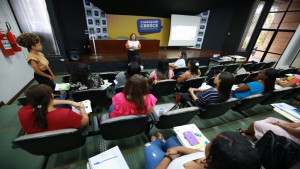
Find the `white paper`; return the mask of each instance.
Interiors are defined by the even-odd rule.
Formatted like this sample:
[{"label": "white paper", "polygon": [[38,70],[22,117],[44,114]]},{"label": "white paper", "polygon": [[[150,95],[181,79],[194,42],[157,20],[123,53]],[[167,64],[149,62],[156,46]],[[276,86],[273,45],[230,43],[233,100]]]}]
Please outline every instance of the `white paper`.
[{"label": "white paper", "polygon": [[[91,103],[91,101],[89,100],[86,100],[79,102],[84,105],[86,113],[89,114],[92,112]],[[80,114],[80,110],[79,110],[72,106],[72,111],[74,111],[76,113]]]},{"label": "white paper", "polygon": [[299,110],[297,114],[296,110],[298,109],[294,107],[285,103],[278,103],[274,104],[271,104],[272,106],[291,115],[299,120],[300,120],[300,117]]},{"label": "white paper", "polygon": [[202,83],[202,85],[198,88],[204,91],[205,90],[212,88],[212,86],[205,84],[207,83]]},{"label": "white paper", "polygon": [[105,83],[104,85],[101,85],[100,89],[104,89],[103,90],[112,85],[112,83],[108,82],[105,80],[104,79]]},{"label": "white paper", "polygon": [[70,84],[68,83],[59,83],[61,84],[56,83],[54,91],[55,90],[56,91],[60,91],[69,90],[70,88]]}]

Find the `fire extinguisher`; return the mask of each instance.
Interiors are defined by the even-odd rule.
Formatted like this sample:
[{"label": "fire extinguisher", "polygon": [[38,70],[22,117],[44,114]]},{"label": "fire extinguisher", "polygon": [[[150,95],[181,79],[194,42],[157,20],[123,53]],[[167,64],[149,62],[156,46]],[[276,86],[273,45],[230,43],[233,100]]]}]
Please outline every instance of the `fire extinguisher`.
[{"label": "fire extinguisher", "polygon": [[14,52],[10,44],[8,39],[7,38],[5,34],[1,33],[0,34],[0,38],[1,44],[0,42],[0,47],[2,51],[5,56],[10,56],[14,55]]},{"label": "fire extinguisher", "polygon": [[16,41],[16,39],[15,34],[14,36],[10,30],[11,30],[11,27],[9,23],[7,21],[6,23],[7,31],[6,35],[8,39],[10,44],[12,47],[13,51],[17,52],[22,51],[21,47],[19,47]]}]

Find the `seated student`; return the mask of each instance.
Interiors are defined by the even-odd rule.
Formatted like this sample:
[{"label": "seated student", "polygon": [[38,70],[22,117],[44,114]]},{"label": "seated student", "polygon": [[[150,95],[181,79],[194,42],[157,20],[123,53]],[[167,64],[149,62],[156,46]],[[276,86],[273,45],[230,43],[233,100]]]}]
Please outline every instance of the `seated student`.
[{"label": "seated student", "polygon": [[140,74],[141,73],[141,69],[139,64],[135,62],[131,63],[128,67],[126,72],[119,72],[116,76],[116,82],[117,80],[116,88],[123,86],[124,86],[129,78],[136,74]]},{"label": "seated student", "polygon": [[173,70],[169,69],[168,63],[166,59],[160,59],[158,63],[157,69],[151,72],[151,73],[148,79],[147,80],[148,83],[154,80],[154,84],[156,81],[170,79],[174,76],[174,74]]},{"label": "seated student", "polygon": [[262,93],[268,93],[273,91],[274,90],[275,82],[277,75],[278,71],[276,69],[272,68],[266,68],[268,69],[261,70],[257,76],[254,78],[259,80],[248,83],[244,85],[239,85],[239,86],[233,93],[232,91],[232,96],[237,98],[240,99],[244,98],[251,95]]},{"label": "seated student", "polygon": [[[21,125],[23,130],[28,134],[45,131],[55,130],[67,128],[78,128],[81,126],[87,126],[89,122],[89,118],[82,104],[71,101],[63,100],[55,100],[53,95],[52,90],[49,86],[42,84],[38,85],[32,86],[27,89],[25,93],[27,102],[29,105],[23,107],[19,110],[18,114]],[[62,104],[69,104],[75,107],[80,110],[80,115],[76,113],[69,109],[61,108],[57,108],[53,106],[58,105]]]},{"label": "seated student", "polygon": [[110,108],[109,107],[110,118],[111,118],[128,115],[139,115],[144,114],[146,115],[151,114],[154,108],[155,104],[157,100],[152,94],[150,94],[147,84],[144,77],[141,75],[136,74],[127,80],[127,81],[123,91],[115,95],[112,99],[112,104]]},{"label": "seated student", "polygon": [[[214,80],[214,84],[216,84],[216,87],[205,90],[204,91],[200,89],[192,88],[189,89],[189,93],[185,93],[181,95],[180,100],[180,102],[184,104],[188,101],[193,101],[198,105],[196,106],[202,107],[209,103],[212,103],[223,102],[229,99],[232,87],[235,82],[235,79],[232,73],[227,72],[223,72],[219,74],[218,74]],[[196,92],[198,93],[193,93]]]},{"label": "seated student", "polygon": [[177,81],[179,83],[185,82],[184,81],[195,77],[199,77],[201,74],[200,70],[199,69],[199,65],[198,61],[194,60],[193,60],[189,62],[188,65],[189,70],[184,73],[183,74],[178,76]]},{"label": "seated student", "polygon": [[169,67],[172,69],[176,68],[185,67],[186,65],[187,55],[185,51],[182,51],[178,54],[179,58],[176,62],[172,63],[169,63]]},{"label": "seated student", "polygon": [[244,136],[249,139],[249,140],[254,141],[261,138],[268,130],[272,130],[276,135],[283,136],[292,140],[300,145],[300,122],[295,123],[293,122],[287,122],[283,120],[272,117],[268,117],[268,118],[259,121],[255,121],[251,123],[247,130],[241,129],[239,129],[239,132]]},{"label": "seated student", "polygon": [[71,85],[71,89],[72,91],[79,90],[89,89],[98,88],[103,84],[104,84],[104,82],[100,76],[95,75],[91,74],[90,70],[89,65],[80,63],[76,65],[71,73],[71,77],[70,79]]},{"label": "seated student", "polygon": [[276,83],[282,87],[295,87],[300,85],[300,75],[297,75],[295,76],[290,80],[285,79],[285,78],[276,79]]},{"label": "seated student", "polygon": [[205,152],[199,150],[183,147],[181,145],[176,137],[171,137],[165,141],[161,133],[157,132],[156,137],[152,136],[150,143],[146,143],[144,148],[145,158],[145,163],[146,169],[184,169],[182,168],[189,169],[195,168],[200,169],[208,168],[211,169],[260,169],[261,167],[256,150],[249,141],[237,133],[233,132],[223,132],[219,133],[212,137],[211,141],[206,145]]},{"label": "seated student", "polygon": [[139,56],[140,55],[134,55],[131,60],[131,61],[128,65],[129,67],[130,64],[135,62],[139,64],[141,69],[141,71],[142,71],[144,67],[141,59]]}]

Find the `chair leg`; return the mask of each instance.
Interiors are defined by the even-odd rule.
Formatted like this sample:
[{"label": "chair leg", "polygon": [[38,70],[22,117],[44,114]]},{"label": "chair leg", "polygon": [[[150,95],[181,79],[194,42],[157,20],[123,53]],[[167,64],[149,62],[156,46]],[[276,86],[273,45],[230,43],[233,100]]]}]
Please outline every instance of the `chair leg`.
[{"label": "chair leg", "polygon": [[49,154],[48,156],[44,156],[43,164],[42,165],[41,169],[46,169],[47,163],[50,156]]}]

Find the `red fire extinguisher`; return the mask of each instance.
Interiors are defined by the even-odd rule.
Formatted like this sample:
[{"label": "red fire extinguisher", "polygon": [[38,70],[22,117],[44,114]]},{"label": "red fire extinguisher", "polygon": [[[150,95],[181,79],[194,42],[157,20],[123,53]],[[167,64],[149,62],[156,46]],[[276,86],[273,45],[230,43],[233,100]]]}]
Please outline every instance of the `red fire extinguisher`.
[{"label": "red fire extinguisher", "polygon": [[12,47],[13,51],[17,52],[22,51],[21,47],[19,47],[16,41],[16,39],[15,34],[14,36],[10,30],[11,30],[11,27],[9,23],[7,21],[6,23],[7,31],[6,35],[8,39],[10,44]]},{"label": "red fire extinguisher", "polygon": [[5,56],[10,56],[14,55],[14,52],[10,44],[8,39],[7,38],[5,34],[1,33],[0,34],[0,47],[2,51]]}]

